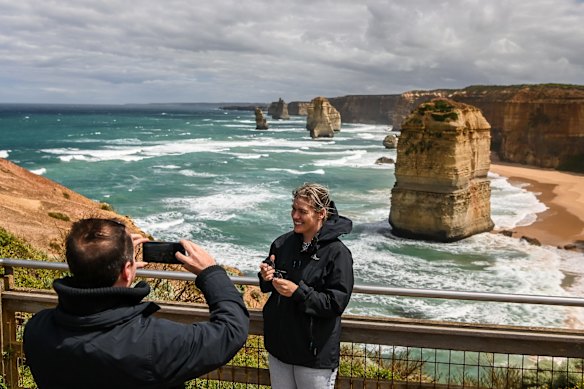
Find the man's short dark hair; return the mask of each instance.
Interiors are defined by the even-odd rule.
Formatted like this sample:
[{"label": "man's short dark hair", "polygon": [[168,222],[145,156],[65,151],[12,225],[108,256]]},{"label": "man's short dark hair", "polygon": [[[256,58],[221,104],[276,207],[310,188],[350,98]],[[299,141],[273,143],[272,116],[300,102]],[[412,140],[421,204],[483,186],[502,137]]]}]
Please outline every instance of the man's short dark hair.
[{"label": "man's short dark hair", "polygon": [[131,237],[123,223],[112,219],[89,218],[80,220],[74,223],[66,239],[66,259],[74,279],[79,286],[88,288],[112,286],[118,278],[126,262],[133,261],[133,246]]}]

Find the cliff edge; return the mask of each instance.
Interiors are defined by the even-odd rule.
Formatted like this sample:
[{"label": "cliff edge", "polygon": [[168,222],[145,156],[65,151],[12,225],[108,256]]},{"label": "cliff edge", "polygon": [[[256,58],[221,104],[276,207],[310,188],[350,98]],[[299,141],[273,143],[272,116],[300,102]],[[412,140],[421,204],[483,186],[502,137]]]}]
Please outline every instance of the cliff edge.
[{"label": "cliff edge", "polygon": [[119,215],[112,211],[109,205],[91,200],[51,180],[33,173],[5,159],[0,158],[0,222],[0,226],[11,233],[24,239],[34,247],[56,257],[62,253],[62,246],[64,238],[72,223],[78,219],[92,217],[115,218],[125,223],[133,231],[146,235],[127,217]]}]

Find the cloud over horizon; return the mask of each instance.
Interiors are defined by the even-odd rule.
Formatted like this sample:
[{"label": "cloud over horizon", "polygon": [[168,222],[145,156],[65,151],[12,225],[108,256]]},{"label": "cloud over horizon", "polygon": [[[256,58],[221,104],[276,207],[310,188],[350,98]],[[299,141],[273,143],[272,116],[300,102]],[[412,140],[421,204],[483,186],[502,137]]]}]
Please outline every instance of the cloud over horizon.
[{"label": "cloud over horizon", "polygon": [[119,0],[105,2],[62,0],[38,2],[0,0],[0,102],[51,103],[244,102],[271,102],[282,96],[286,101],[307,100],[319,95],[331,97],[352,94],[393,94],[415,89],[458,88],[477,84],[584,83],[584,52],[581,47],[584,34],[584,2],[577,0],[487,1],[469,0],[447,1],[413,0],[409,2],[372,1],[356,2],[351,0],[275,2],[218,0],[202,3],[180,0],[128,2]]}]

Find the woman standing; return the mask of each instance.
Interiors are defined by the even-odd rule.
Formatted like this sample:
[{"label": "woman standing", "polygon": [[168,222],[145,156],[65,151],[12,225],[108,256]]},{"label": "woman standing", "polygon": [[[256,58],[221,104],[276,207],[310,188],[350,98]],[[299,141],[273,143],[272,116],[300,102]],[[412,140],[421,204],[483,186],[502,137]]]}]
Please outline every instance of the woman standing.
[{"label": "woman standing", "polygon": [[341,322],[340,318],[349,301],[354,284],[351,252],[339,239],[340,235],[348,233],[352,230],[352,220],[338,215],[335,205],[330,199],[328,188],[318,184],[310,183],[301,186],[293,191],[293,200],[291,213],[294,229],[276,239],[271,245],[268,258],[260,266],[259,278],[261,290],[271,294],[263,309],[264,325],[264,343],[269,355],[269,366],[272,388],[279,389],[313,389],[333,388],[339,364]]}]

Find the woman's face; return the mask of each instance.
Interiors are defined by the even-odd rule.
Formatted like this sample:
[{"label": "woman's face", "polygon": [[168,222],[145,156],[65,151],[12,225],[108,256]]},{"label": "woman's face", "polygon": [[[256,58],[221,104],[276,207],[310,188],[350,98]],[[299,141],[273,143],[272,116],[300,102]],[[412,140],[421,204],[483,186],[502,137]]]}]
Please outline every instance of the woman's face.
[{"label": "woman's face", "polygon": [[321,212],[316,212],[312,204],[304,198],[298,197],[294,199],[292,206],[291,215],[294,227],[294,232],[302,234],[305,242],[311,241],[322,226],[325,214],[325,210],[321,210]]}]

